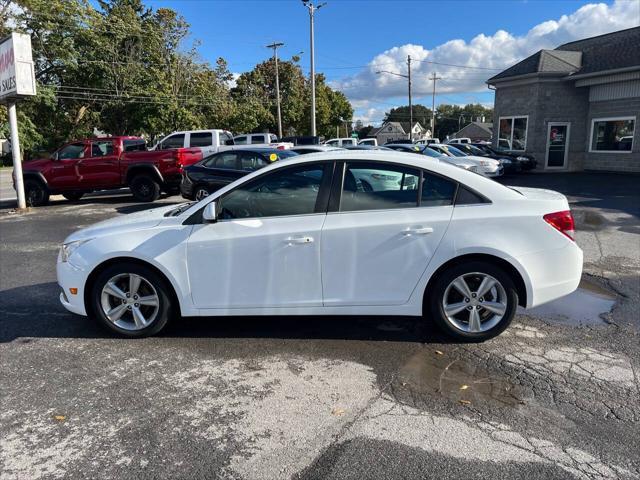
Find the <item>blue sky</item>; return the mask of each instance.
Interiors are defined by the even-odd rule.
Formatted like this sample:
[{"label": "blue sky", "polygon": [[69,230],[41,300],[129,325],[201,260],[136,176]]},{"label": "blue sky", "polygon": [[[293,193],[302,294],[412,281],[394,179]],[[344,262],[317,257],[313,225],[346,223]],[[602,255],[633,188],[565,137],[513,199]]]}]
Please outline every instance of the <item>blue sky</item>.
[{"label": "blue sky", "polygon": [[[563,42],[629,27],[640,24],[640,2],[636,0],[619,0],[595,4],[579,0],[475,1],[329,0],[316,16],[316,70],[325,74],[335,87],[344,91],[356,108],[356,117],[375,122],[392,106],[406,104],[406,82],[399,78],[374,74],[380,68],[406,73],[405,59],[408,53],[419,62],[414,65],[414,101],[429,104],[431,84],[426,78],[434,69],[442,76],[437,103],[492,103],[493,95],[482,82],[501,69],[542,48],[553,48]],[[271,52],[264,46],[275,40],[285,42],[280,55],[286,58],[303,51],[301,64],[307,73],[309,65],[309,22],[307,10],[300,0],[266,1],[249,1],[155,0],[146,3],[154,8],[169,7],[182,14],[191,25],[194,40],[199,40],[201,57],[212,62],[220,55],[227,60],[231,71],[241,73],[269,56]],[[455,64],[463,67],[442,67],[433,61]]]}]

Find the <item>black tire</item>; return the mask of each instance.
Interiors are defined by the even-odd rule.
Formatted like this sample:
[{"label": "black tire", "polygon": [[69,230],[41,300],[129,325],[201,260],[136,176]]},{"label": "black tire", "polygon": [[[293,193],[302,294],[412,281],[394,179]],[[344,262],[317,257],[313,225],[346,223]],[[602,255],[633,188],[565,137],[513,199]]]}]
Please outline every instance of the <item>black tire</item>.
[{"label": "black tire", "polygon": [[[503,332],[510,324],[516,312],[518,301],[518,296],[516,288],[512,279],[503,269],[489,262],[481,261],[470,261],[470,262],[453,266],[438,275],[427,297],[428,304],[424,307],[425,312],[429,312],[431,317],[440,330],[453,339],[465,342],[481,342],[496,336]],[[493,326],[484,331],[476,332],[466,331],[457,327],[445,314],[444,303],[445,293],[449,301],[454,295],[459,295],[460,299],[454,299],[452,303],[462,303],[468,301],[454,288],[447,290],[454,280],[463,275],[467,275],[465,279],[474,295],[474,289],[481,280],[481,275],[472,275],[475,273],[487,275],[496,280],[502,288],[502,292],[498,287],[484,295],[491,297],[486,301],[495,301],[494,296],[500,296],[506,307],[501,319]],[[496,317],[489,311],[482,307],[483,298],[474,297],[469,303],[478,303],[480,315],[486,317],[480,321],[483,326],[488,327]],[[465,322],[464,318],[470,318],[471,313],[467,307],[462,312],[451,316],[463,326],[469,326],[469,319]]]},{"label": "black tire", "polygon": [[29,178],[24,181],[25,198],[27,205],[31,207],[34,207],[46,205],[49,201],[49,192],[45,185],[39,180]]},{"label": "black tire", "polygon": [[152,202],[158,199],[160,195],[160,185],[155,178],[147,174],[139,174],[131,179],[129,186],[134,197],[137,201],[146,202]]},{"label": "black tire", "polygon": [[65,198],[70,201],[76,201],[80,200],[83,196],[85,192],[66,192],[62,194],[64,198]]},{"label": "black tire", "polygon": [[[193,200],[197,201],[201,200],[212,193],[210,189],[209,188],[202,185],[198,185],[193,188]],[[206,191],[207,193],[206,195],[201,197],[202,198],[198,198],[200,191]]]},{"label": "black tire", "polygon": [[180,188],[179,186],[174,186],[172,187],[168,187],[164,188],[165,193],[170,196],[178,195],[181,193]]},{"label": "black tire", "polygon": [[[91,289],[89,301],[89,312],[91,316],[95,317],[99,324],[108,330],[126,338],[139,338],[154,335],[161,331],[178,310],[177,305],[172,305],[171,287],[165,279],[149,267],[134,263],[122,263],[108,267],[98,275]],[[134,274],[140,276],[154,288],[158,298],[157,311],[146,327],[138,329],[131,329],[135,325],[133,312],[129,307],[119,320],[119,325],[109,319],[104,310],[102,292],[106,284],[115,277],[128,274]],[[145,283],[141,282],[139,293],[143,296],[148,295],[150,291]],[[115,297],[111,297],[106,301],[111,302],[111,306],[118,306],[118,301]],[[122,291],[129,293],[125,277]],[[154,307],[146,307],[135,304],[140,309]],[[141,290],[147,288],[145,292]]]}]

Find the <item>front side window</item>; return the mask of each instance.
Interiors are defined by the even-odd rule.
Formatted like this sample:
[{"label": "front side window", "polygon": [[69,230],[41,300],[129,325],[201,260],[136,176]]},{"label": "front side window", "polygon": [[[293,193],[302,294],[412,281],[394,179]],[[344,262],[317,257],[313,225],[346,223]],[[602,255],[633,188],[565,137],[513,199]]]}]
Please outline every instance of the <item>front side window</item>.
[{"label": "front side window", "polygon": [[272,134],[269,135],[270,142],[275,143],[279,140],[278,139],[276,135]]},{"label": "front side window", "polygon": [[592,123],[592,134],[590,150],[594,152],[600,151],[615,152],[630,152],[632,148],[635,125],[635,117],[628,117],[617,119],[594,119]]},{"label": "front side window", "polygon": [[215,168],[226,169],[237,169],[237,164],[238,154],[231,152],[225,152],[217,155],[214,161],[213,165]]},{"label": "front side window", "polygon": [[322,181],[329,171],[330,164],[314,164],[280,169],[262,176],[238,187],[220,199],[219,219],[230,219],[255,218],[312,214],[316,212],[316,204]]},{"label": "front side window", "polygon": [[163,140],[159,149],[164,150],[177,148],[181,148],[184,146],[184,142],[185,134],[175,134],[177,135],[172,135]]},{"label": "front side window", "polygon": [[77,159],[84,158],[84,153],[85,147],[84,143],[75,143],[66,146],[59,150],[58,155],[58,159],[62,160],[73,159]]},{"label": "front side window", "polygon": [[223,145],[235,145],[234,140],[232,136],[227,132],[222,132],[219,134],[220,144]]},{"label": "front side window", "polygon": [[109,140],[110,141],[98,141],[92,142],[91,151],[91,157],[101,157],[111,155],[113,155],[113,142]]},{"label": "front side window", "polygon": [[528,117],[501,117],[499,121],[499,131],[498,148],[507,150],[522,151],[526,150]]},{"label": "front side window", "polygon": [[346,163],[340,207],[340,211],[353,211],[391,209],[414,207],[418,206],[418,188],[420,172],[416,169],[395,165],[377,163],[355,162]]},{"label": "front side window", "polygon": [[251,144],[261,144],[266,143],[263,135],[255,135],[251,137]]},{"label": "front side window", "polygon": [[196,133],[190,133],[190,147],[203,147],[212,146],[213,142],[212,132],[200,132]]}]

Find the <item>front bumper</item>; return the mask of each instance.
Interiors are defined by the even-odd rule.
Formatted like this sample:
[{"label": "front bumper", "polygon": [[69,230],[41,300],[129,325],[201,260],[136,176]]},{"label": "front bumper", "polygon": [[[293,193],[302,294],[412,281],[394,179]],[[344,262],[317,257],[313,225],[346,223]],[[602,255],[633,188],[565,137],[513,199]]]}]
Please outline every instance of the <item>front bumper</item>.
[{"label": "front bumper", "polygon": [[483,174],[488,177],[498,177],[503,175],[504,171],[503,167],[501,166],[500,166],[496,168],[494,167],[481,167],[482,169]]},{"label": "front bumper", "polygon": [[[69,311],[73,313],[85,316],[87,315],[84,300],[84,288],[86,283],[87,273],[68,262],[62,262],[58,260],[56,268],[57,274],[57,281],[62,290],[60,297],[61,304]],[[71,294],[71,289],[77,289],[75,294]]]}]

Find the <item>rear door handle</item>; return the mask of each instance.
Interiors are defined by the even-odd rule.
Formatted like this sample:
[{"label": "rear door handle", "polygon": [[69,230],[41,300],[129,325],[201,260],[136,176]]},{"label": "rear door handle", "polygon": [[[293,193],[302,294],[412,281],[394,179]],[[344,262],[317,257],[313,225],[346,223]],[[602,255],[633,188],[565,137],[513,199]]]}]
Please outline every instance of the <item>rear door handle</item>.
[{"label": "rear door handle", "polygon": [[416,227],[412,228],[408,228],[402,231],[405,236],[420,235],[424,235],[428,234],[433,233],[433,228],[429,227]]},{"label": "rear door handle", "polygon": [[314,238],[310,236],[300,236],[298,237],[289,237],[285,239],[285,243],[289,245],[293,245],[304,244],[312,243],[314,242]]}]

